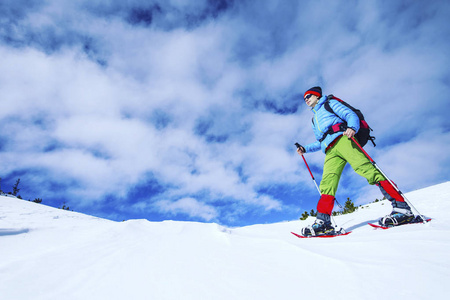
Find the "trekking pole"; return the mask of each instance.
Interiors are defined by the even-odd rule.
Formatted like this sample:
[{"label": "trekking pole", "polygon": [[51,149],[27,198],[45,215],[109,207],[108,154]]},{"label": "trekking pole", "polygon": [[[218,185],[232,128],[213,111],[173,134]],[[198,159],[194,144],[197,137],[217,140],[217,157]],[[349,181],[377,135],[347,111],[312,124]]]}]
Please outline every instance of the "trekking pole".
[{"label": "trekking pole", "polygon": [[[301,155],[307,168],[318,191],[321,196],[321,192],[313,175],[307,163],[305,157],[304,159],[304,155]],[[296,143],[295,144],[297,147],[297,149],[303,148],[300,144]]]},{"label": "trekking pole", "polygon": [[360,145],[355,139],[353,136],[352,138],[351,138],[353,141],[365,155],[376,169],[383,175],[394,188],[404,199],[405,201],[417,214],[422,219],[424,223],[428,223],[427,222],[426,218],[422,215],[420,213],[412,204],[407,198],[393,182],[382,170],[376,163],[369,155]]}]

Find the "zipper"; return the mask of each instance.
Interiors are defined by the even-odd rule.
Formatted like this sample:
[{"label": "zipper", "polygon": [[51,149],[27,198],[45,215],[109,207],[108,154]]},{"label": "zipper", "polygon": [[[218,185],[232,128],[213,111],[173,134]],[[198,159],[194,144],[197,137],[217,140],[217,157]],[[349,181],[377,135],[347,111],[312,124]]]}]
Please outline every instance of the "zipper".
[{"label": "zipper", "polygon": [[[318,130],[323,134],[323,132],[320,127],[319,124],[317,117],[317,110],[316,112],[315,108],[313,108],[314,114],[315,124]],[[325,149],[328,148],[328,145],[322,141],[325,145]]]},{"label": "zipper", "polygon": [[319,124],[317,117],[317,111],[313,108],[314,113],[315,111],[314,116],[315,120],[315,124],[318,130],[322,133],[323,133],[323,132],[320,127]]}]

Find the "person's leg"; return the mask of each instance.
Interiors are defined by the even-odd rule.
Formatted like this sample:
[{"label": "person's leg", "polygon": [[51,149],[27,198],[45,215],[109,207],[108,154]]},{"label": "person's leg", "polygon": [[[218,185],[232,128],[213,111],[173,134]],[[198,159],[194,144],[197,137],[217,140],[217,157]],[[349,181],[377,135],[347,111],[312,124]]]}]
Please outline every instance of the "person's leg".
[{"label": "person's leg", "polygon": [[336,150],[340,156],[348,162],[356,173],[365,178],[366,178],[369,184],[372,185],[376,184],[381,181],[385,181],[386,179],[381,173],[370,161],[357,145],[351,140],[344,136],[339,141],[336,145]]},{"label": "person's leg", "polygon": [[335,196],[342,171],[345,166],[346,162],[333,151],[334,146],[328,150],[325,159],[322,179],[320,185],[321,196],[318,202],[316,219],[313,225],[303,228],[302,229],[302,235],[306,236],[311,235],[315,235],[334,234],[334,228],[331,223],[331,215],[334,205]]},{"label": "person's leg", "polygon": [[384,180],[377,183],[377,185],[382,193],[392,204],[393,208],[393,212],[398,212],[406,214],[412,214],[411,209],[402,196],[391,184],[388,180]]},{"label": "person's leg", "polygon": [[330,216],[333,210],[335,197],[342,172],[346,164],[346,161],[336,153],[334,145],[332,148],[328,150],[325,159],[322,179],[320,185],[321,196],[318,203],[317,208],[318,215],[317,218],[322,220],[325,222],[330,222]]},{"label": "person's leg", "polygon": [[[387,221],[388,223],[397,225],[398,224],[409,222],[412,220],[413,216],[411,209],[402,196],[390,183],[382,174],[369,160],[366,156],[353,141],[343,137],[337,145],[336,149],[343,158],[351,165],[355,172],[367,179],[368,183],[372,185],[375,184],[379,187],[383,195],[392,203],[393,210],[386,221],[386,217],[382,219],[383,224]],[[397,220],[393,220],[394,217]]]}]

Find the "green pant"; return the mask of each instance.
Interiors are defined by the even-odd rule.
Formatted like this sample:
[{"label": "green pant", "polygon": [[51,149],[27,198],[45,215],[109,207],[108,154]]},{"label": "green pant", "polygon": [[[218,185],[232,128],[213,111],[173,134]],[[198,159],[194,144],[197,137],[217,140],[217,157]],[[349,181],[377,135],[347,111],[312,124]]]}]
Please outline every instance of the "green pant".
[{"label": "green pant", "polygon": [[351,165],[355,172],[367,179],[368,183],[372,185],[380,181],[386,180],[386,178],[376,169],[365,155],[354,142],[345,136],[342,136],[326,153],[322,179],[320,185],[320,190],[322,194],[335,196],[340,178],[343,170],[347,162]]}]

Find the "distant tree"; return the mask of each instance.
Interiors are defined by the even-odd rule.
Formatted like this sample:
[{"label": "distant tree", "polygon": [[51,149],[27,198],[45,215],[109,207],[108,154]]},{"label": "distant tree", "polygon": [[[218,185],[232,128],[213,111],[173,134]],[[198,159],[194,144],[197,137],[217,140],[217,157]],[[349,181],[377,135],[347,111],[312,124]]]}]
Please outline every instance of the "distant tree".
[{"label": "distant tree", "polygon": [[36,198],[32,201],[35,203],[41,203],[42,201],[42,199],[40,198]]},{"label": "distant tree", "polygon": [[309,216],[308,212],[306,211],[301,215],[303,216],[299,219],[302,220],[306,220]]},{"label": "distant tree", "polygon": [[62,207],[60,209],[66,210],[70,210],[69,206],[66,206],[66,203],[64,202]]},{"label": "distant tree", "polygon": [[316,217],[317,216],[317,212],[313,211],[315,210],[313,208],[310,213],[311,216]]},{"label": "distant tree", "polygon": [[355,211],[356,211],[357,207],[355,207],[354,203],[349,199],[351,198],[347,198],[347,201],[345,203],[343,213],[346,214],[351,213]]},{"label": "distant tree", "polygon": [[17,196],[17,193],[21,190],[18,187],[20,182],[20,178],[18,179],[17,180],[14,186],[13,185],[13,190],[12,195]]},{"label": "distant tree", "polygon": [[3,192],[1,188],[1,184],[2,178],[0,178],[0,193],[2,193]]}]

